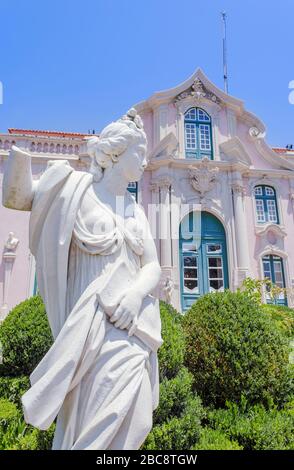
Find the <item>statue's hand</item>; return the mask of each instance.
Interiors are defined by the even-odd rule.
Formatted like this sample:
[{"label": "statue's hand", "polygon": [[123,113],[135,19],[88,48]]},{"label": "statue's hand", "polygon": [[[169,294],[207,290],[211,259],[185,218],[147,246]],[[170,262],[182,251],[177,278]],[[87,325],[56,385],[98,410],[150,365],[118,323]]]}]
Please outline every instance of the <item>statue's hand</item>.
[{"label": "statue's hand", "polygon": [[142,303],[142,297],[135,291],[130,289],[126,291],[122,298],[119,305],[109,319],[117,328],[124,329],[128,328],[131,324],[135,322],[139,314]]}]

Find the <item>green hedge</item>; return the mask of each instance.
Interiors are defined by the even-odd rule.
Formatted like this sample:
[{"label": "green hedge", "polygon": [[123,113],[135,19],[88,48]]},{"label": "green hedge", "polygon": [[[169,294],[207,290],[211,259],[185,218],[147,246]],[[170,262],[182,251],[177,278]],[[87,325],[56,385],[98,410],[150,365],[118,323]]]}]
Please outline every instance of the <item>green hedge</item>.
[{"label": "green hedge", "polygon": [[192,448],[194,450],[243,450],[243,447],[239,445],[237,441],[230,440],[225,433],[221,431],[208,428],[202,428],[200,435],[199,443]]},{"label": "green hedge", "polygon": [[0,397],[8,400],[14,403],[21,408],[21,397],[30,387],[30,382],[28,376],[13,377],[9,377],[3,376],[5,377],[0,377]]},{"label": "green hedge", "polygon": [[234,293],[227,291],[223,293],[207,294],[199,299],[191,308],[183,319],[183,325],[186,336],[185,364],[194,376],[194,389],[200,396],[205,404],[218,407],[224,406],[227,400],[238,402],[243,394],[250,403],[267,403],[275,402],[282,406],[293,389],[293,368],[288,363],[289,351],[289,341],[277,328],[275,324],[260,307],[243,293]]},{"label": "green hedge", "polygon": [[160,380],[172,378],[176,376],[180,369],[183,367],[184,359],[185,342],[183,330],[181,326],[182,317],[180,313],[175,310],[172,306],[160,300],[160,308],[162,327],[162,335],[164,342],[158,352]]},{"label": "green hedge", "polygon": [[228,438],[238,442],[245,450],[294,450],[294,408],[292,403],[291,407],[281,410],[273,409],[267,410],[261,405],[255,405],[242,410],[242,407],[232,403],[227,403],[227,409],[212,410],[207,414],[209,426],[217,430],[226,434]]},{"label": "green hedge", "polygon": [[192,386],[193,380],[193,376],[189,373],[187,369],[183,368],[179,372],[175,378],[169,380],[165,378],[160,384],[160,400],[158,408],[155,411],[153,415],[153,421],[154,425],[162,424],[173,417],[180,417],[193,397]]},{"label": "green hedge", "polygon": [[181,417],[174,417],[168,420],[164,423],[160,425],[155,425],[146,440],[142,448],[144,450],[188,450],[192,448],[195,443],[199,440],[201,429],[201,421],[203,417],[203,409],[201,401],[198,397],[195,397],[189,401],[183,412]]},{"label": "green hedge", "polygon": [[26,375],[30,375],[52,344],[52,337],[43,302],[39,296],[35,296],[21,303],[11,311],[0,327],[0,341],[2,345],[3,362],[0,366],[0,375],[13,376]]}]

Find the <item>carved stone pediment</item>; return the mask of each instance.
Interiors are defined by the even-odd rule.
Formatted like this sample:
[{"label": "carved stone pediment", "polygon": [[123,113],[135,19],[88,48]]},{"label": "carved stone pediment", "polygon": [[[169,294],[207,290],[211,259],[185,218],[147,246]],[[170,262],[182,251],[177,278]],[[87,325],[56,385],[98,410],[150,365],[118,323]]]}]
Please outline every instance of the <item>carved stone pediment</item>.
[{"label": "carved stone pediment", "polygon": [[175,101],[180,101],[189,97],[192,97],[200,100],[201,98],[205,98],[217,104],[221,104],[221,100],[213,93],[206,88],[203,84],[199,78],[196,78],[193,83],[188,89],[181,93],[176,96]]},{"label": "carved stone pediment", "polygon": [[215,167],[213,168],[210,167],[211,162],[206,156],[201,162],[199,166],[195,168],[191,166],[189,169],[189,174],[190,182],[194,190],[199,193],[202,198],[207,192],[212,190],[217,182],[219,169]]}]

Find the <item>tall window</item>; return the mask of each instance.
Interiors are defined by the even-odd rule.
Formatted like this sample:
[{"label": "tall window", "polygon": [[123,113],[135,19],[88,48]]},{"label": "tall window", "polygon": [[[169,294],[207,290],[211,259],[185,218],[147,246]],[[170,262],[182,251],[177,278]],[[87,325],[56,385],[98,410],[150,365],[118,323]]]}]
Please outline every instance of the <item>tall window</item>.
[{"label": "tall window", "polygon": [[255,195],[256,213],[256,217],[257,223],[261,223],[270,222],[278,224],[279,223],[277,207],[276,198],[276,194],[274,188],[269,186],[261,185],[255,187]]},{"label": "tall window", "polygon": [[203,157],[207,157],[213,159],[212,139],[211,124],[211,119],[209,115],[203,110],[199,108],[190,108],[185,114],[185,150],[186,158],[191,158],[202,159]]},{"label": "tall window", "polygon": [[[285,280],[284,273],[283,260],[279,256],[271,255],[267,255],[262,258],[264,278],[270,279],[272,283],[278,287],[284,289],[285,287]],[[269,294],[269,288],[267,288],[266,295],[266,299],[267,303],[275,303],[283,305],[287,304],[286,294],[282,291],[274,301]]]},{"label": "tall window", "polygon": [[137,182],[131,182],[129,183],[127,188],[129,192],[135,196],[136,202],[137,200],[138,184]]}]

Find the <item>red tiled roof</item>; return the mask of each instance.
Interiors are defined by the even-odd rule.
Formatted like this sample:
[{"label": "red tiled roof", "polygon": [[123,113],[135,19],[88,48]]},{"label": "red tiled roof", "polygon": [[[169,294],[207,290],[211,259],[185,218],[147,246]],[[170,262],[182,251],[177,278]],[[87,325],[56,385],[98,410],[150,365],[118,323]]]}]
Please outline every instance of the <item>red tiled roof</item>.
[{"label": "red tiled roof", "polygon": [[273,148],[273,152],[274,151],[279,154],[284,154],[288,152],[294,152],[294,149],[280,148]]},{"label": "red tiled roof", "polygon": [[9,134],[31,135],[38,136],[59,137],[74,137],[81,138],[92,135],[93,134],[88,134],[69,132],[55,131],[33,130],[21,129],[9,128],[8,130]]}]

